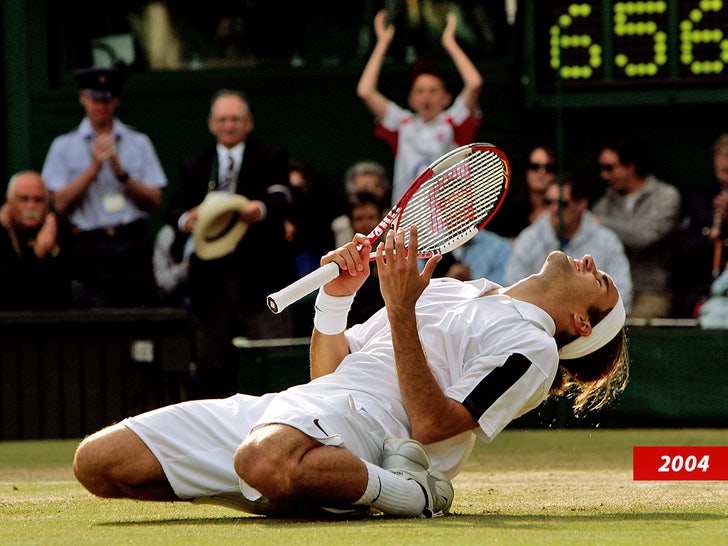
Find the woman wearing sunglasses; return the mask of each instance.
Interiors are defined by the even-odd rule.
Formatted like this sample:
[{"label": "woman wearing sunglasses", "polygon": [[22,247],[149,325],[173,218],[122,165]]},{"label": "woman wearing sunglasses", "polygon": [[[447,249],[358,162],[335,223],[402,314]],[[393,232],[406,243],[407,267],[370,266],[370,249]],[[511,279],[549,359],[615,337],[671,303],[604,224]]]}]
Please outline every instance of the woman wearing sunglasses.
[{"label": "woman wearing sunglasses", "polygon": [[523,181],[522,185],[514,187],[506,198],[501,210],[488,225],[488,229],[513,241],[521,231],[533,223],[540,215],[549,209],[544,203],[546,191],[549,186],[556,178],[557,166],[555,150],[549,144],[538,144],[531,149],[527,156]]}]

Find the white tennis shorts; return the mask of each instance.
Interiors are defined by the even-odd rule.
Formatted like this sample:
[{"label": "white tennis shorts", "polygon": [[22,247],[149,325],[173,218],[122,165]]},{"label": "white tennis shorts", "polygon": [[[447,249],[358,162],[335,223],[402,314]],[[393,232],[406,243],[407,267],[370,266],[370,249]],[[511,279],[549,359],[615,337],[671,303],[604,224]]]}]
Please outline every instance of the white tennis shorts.
[{"label": "white tennis shorts", "polygon": [[[376,464],[381,464],[382,446],[387,432],[362,408],[357,408],[349,395],[328,396],[293,388],[283,392],[260,397],[238,394],[226,399],[191,401],[165,407],[125,419],[122,423],[139,436],[159,461],[176,495],[182,499],[195,499],[201,497],[241,495],[241,484],[233,466],[233,456],[238,446],[253,428],[274,423],[285,424],[300,430],[323,444],[345,447],[363,460]],[[252,499],[246,489],[246,496]]]}]

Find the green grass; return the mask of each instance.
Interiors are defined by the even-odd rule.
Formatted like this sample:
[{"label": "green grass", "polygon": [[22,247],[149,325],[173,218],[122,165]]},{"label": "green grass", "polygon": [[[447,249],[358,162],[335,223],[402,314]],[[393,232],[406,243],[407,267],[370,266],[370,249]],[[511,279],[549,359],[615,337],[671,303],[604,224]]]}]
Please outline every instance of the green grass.
[{"label": "green grass", "polygon": [[179,544],[312,545],[444,544],[448,546],[470,544],[547,545],[725,545],[728,540],[728,481],[636,482],[632,480],[632,446],[637,445],[728,445],[728,429],[642,430],[566,430],[504,431],[490,446],[480,442],[463,472],[455,480],[456,496],[450,516],[433,520],[399,519],[378,516],[361,520],[341,521],[276,520],[243,514],[226,508],[182,503],[151,503],[103,500],[92,497],[73,480],[70,465],[77,441],[0,442],[0,544]]}]

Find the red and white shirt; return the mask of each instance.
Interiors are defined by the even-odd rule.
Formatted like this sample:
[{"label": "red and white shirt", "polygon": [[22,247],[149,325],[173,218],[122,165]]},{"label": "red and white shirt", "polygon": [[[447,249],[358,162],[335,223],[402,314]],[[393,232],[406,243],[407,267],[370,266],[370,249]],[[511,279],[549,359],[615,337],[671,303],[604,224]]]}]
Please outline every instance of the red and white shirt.
[{"label": "red and white shirt", "polygon": [[425,122],[420,116],[390,101],[384,117],[375,126],[375,135],[389,145],[395,155],[393,179],[392,204],[396,203],[399,198],[422,171],[443,154],[460,146],[474,142],[482,119],[482,113],[478,110],[470,112],[460,95],[451,105],[430,122]]}]

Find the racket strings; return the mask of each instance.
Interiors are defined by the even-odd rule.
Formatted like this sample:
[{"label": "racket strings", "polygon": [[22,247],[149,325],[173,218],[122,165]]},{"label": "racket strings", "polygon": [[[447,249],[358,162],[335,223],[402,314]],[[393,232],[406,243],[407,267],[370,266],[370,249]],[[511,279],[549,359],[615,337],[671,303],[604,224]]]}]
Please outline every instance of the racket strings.
[{"label": "racket strings", "polygon": [[494,152],[486,150],[476,150],[425,181],[410,198],[397,221],[397,227],[405,230],[405,244],[409,247],[409,226],[416,225],[418,229],[418,254],[424,257],[439,252],[445,252],[453,246],[458,246],[461,239],[469,239],[475,234],[499,202],[503,193],[503,187],[507,181],[506,171],[502,158]]}]

